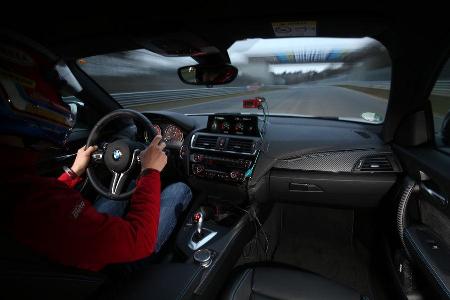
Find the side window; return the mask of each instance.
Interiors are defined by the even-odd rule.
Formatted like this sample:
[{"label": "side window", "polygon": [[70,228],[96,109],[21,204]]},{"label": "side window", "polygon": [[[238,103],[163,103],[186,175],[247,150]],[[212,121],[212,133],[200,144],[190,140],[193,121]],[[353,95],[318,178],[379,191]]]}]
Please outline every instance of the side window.
[{"label": "side window", "polygon": [[448,59],[438,78],[432,91],[429,99],[431,103],[432,107],[433,116],[435,131],[437,146],[440,147],[450,147],[450,59]]}]

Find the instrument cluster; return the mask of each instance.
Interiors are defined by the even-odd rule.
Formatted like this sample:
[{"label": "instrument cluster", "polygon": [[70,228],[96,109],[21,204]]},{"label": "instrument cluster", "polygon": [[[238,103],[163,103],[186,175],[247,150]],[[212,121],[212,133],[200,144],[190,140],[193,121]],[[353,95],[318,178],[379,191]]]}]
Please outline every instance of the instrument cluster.
[{"label": "instrument cluster", "polygon": [[184,138],[184,133],[182,129],[176,125],[172,124],[168,124],[160,123],[158,124],[154,123],[154,127],[160,136],[161,134],[163,139],[163,140],[169,148],[170,147],[179,147],[183,144]]}]

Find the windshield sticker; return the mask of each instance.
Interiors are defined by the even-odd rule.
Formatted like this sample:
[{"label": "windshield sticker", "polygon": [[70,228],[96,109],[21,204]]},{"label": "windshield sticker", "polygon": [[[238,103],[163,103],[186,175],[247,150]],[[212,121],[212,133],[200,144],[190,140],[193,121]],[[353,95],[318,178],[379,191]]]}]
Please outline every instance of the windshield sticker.
[{"label": "windshield sticker", "polygon": [[272,22],[272,26],[276,37],[313,37],[317,34],[316,30],[317,26],[317,21],[295,21],[293,22]]},{"label": "windshield sticker", "polygon": [[374,122],[379,123],[383,121],[383,117],[381,115],[374,112],[365,112],[361,114],[361,117],[365,120],[370,122]]}]

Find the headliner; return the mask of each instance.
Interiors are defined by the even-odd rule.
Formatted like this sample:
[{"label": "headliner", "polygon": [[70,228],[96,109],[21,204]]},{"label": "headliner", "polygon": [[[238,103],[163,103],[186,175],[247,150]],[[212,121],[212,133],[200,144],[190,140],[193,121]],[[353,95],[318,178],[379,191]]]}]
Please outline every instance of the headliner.
[{"label": "headliner", "polygon": [[[317,20],[318,36],[329,37],[373,37],[388,45],[390,34],[410,36],[413,25],[414,36],[428,36],[433,35],[442,38],[442,34],[448,34],[450,26],[445,17],[425,21],[426,26],[417,26],[418,17],[423,17],[423,12],[409,13],[399,13],[391,8],[381,4],[371,4],[371,8],[356,8],[336,4],[332,6],[323,4],[324,8],[297,2],[283,2],[283,5],[250,5],[244,6],[238,1],[223,1],[207,8],[199,2],[192,6],[176,4],[177,8],[166,9],[153,7],[149,13],[122,11],[113,11],[99,16],[96,12],[76,14],[72,12],[54,17],[29,17],[26,22],[20,24],[14,14],[0,20],[4,27],[20,32],[42,43],[66,59],[77,58],[117,51],[141,48],[146,39],[165,38],[175,33],[181,33],[195,44],[207,44],[224,51],[236,40],[248,38],[274,38],[271,21]],[[435,8],[434,15],[440,8]],[[187,33],[192,34],[189,38]]]}]

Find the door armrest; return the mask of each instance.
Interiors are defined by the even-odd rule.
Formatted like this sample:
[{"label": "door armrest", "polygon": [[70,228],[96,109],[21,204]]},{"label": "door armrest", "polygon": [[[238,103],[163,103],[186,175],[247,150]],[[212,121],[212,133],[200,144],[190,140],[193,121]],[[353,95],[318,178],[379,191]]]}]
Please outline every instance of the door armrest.
[{"label": "door armrest", "polygon": [[422,225],[415,225],[406,228],[404,234],[405,242],[409,252],[417,266],[422,270],[426,277],[434,287],[437,292],[441,295],[442,299],[450,299],[450,248],[439,237],[436,233],[426,226]]}]

